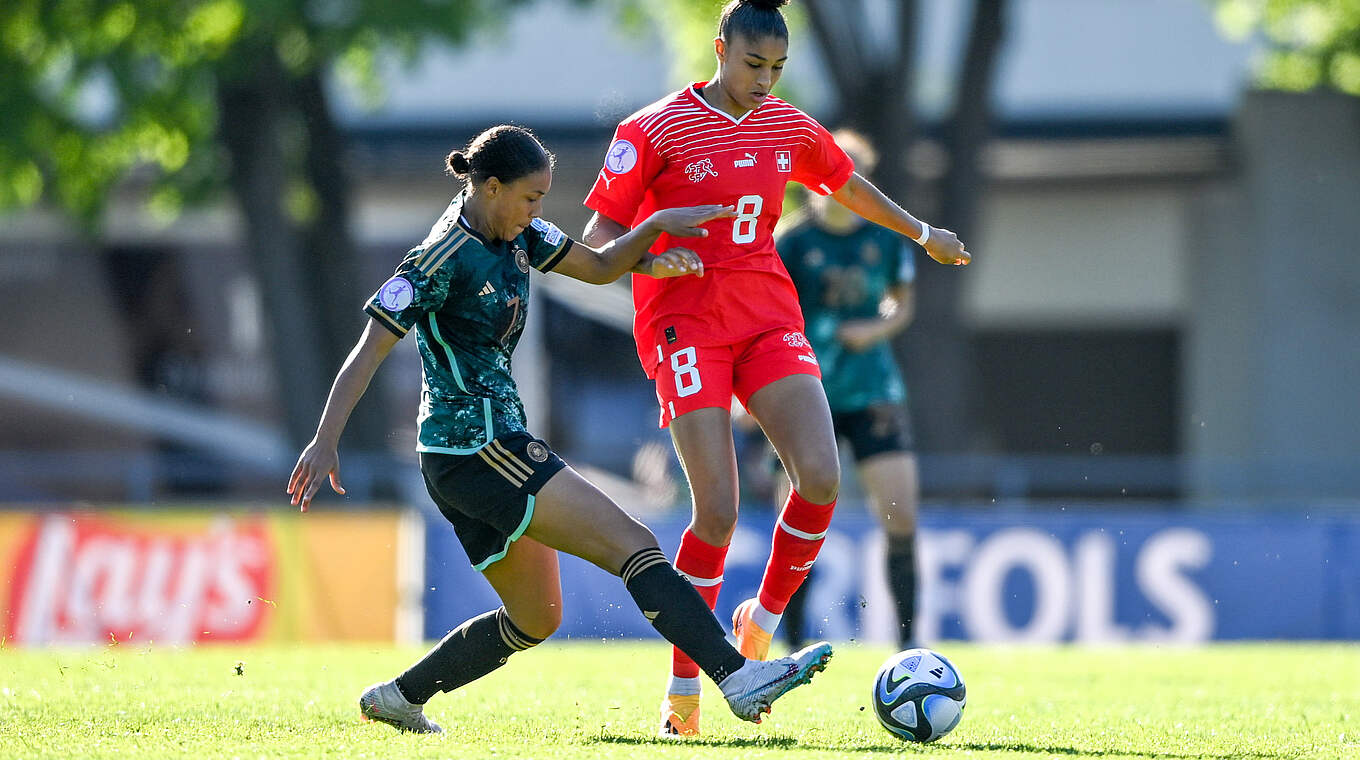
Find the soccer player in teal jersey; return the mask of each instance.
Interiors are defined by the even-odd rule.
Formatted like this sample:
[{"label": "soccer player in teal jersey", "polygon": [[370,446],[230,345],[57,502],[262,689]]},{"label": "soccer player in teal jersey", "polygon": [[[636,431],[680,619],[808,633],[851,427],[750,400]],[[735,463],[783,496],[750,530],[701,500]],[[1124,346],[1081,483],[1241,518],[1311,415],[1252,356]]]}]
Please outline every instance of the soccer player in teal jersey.
[{"label": "soccer player in teal jersey", "polygon": [[[898,640],[905,649],[911,642],[916,590],[915,532],[919,492],[917,463],[912,448],[905,386],[890,345],[890,339],[908,326],[913,316],[912,286],[915,272],[912,249],[905,238],[883,227],[869,223],[843,207],[819,197],[811,200],[808,214],[781,234],[777,247],[797,289],[806,324],[806,333],[821,364],[823,382],[837,436],[850,444],[860,480],[887,535],[887,572],[899,623]],[[873,150],[858,134],[843,129],[833,135],[862,171],[871,171],[875,161]],[[786,636],[796,643],[806,601],[806,585],[789,601]]]},{"label": "soccer player in teal jersey", "polygon": [[414,328],[424,370],[417,448],[427,490],[456,533],[469,558],[499,594],[504,606],[466,621],[397,678],[371,686],[360,697],[361,715],[408,731],[433,734],[441,729],[424,715],[423,706],[435,693],[455,689],[503,665],[511,654],[540,643],[560,625],[563,604],[556,550],[572,553],[620,577],[641,611],[663,636],[693,657],[720,688],[736,716],[757,723],[775,699],[823,668],[832,651],[824,642],[776,662],[749,661],[726,641],[721,627],[695,588],[674,570],[651,532],[563,462],[544,441],[531,436],[509,365],[525,322],[531,267],[595,283],[611,282],[629,270],[656,277],[703,276],[702,263],[692,251],[674,247],[654,254],[647,251],[660,235],[703,236],[700,223],[735,216],[731,209],[717,205],[659,210],[630,233],[597,249],[575,242],[538,214],[552,182],[552,157],[528,130],[505,125],[489,129],[446,160],[450,172],[467,183],[422,243],[410,251],[365,307],[370,321],[335,379],[315,437],[299,457],[287,489],[304,513],[326,479],[341,494],[337,446],[344,424],[378,367],[399,339]]}]

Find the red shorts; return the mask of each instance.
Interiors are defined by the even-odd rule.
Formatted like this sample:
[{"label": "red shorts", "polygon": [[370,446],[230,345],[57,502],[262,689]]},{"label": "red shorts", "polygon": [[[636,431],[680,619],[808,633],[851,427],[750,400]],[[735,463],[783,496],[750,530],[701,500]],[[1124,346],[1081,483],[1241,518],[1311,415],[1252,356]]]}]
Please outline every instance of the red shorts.
[{"label": "red shorts", "polygon": [[653,371],[660,408],[660,427],[665,428],[675,418],[697,409],[714,407],[729,409],[734,395],[744,407],[756,391],[777,380],[796,374],[805,374],[821,378],[820,368],[812,347],[800,330],[792,327],[765,332],[731,345],[705,346],[661,344],[656,346],[656,364]]}]

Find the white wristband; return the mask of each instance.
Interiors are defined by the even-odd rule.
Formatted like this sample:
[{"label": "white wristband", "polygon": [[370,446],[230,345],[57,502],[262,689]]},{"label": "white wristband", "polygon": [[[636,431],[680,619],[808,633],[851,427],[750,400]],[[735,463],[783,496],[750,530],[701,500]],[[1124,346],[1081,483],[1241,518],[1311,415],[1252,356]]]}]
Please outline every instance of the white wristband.
[{"label": "white wristband", "polygon": [[913,238],[918,244],[924,246],[930,237],[931,233],[931,227],[928,223],[921,222],[923,231],[919,238]]}]

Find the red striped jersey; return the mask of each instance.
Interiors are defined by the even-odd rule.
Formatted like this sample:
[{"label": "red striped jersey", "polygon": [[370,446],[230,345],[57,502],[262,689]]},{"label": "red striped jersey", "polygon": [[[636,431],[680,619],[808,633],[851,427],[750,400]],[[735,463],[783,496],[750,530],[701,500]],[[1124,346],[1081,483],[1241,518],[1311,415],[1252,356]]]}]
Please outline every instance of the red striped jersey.
[{"label": "red striped jersey", "polygon": [[793,180],[822,195],[837,191],[851,176],[854,164],[820,123],[785,101],[769,95],[758,108],[736,118],[710,105],[697,93],[706,83],[700,82],[663,98],[625,119],[617,129],[585,206],[631,228],[659,209],[720,203],[736,208],[737,218],[710,221],[705,238],[674,238],[663,234],[652,249],[655,253],[677,246],[693,249],[704,261],[706,276],[659,279],[634,275],[635,335],[642,364],[651,376],[662,334],[667,342],[689,345],[715,345],[731,343],[775,328],[803,329],[797,294],[775,250],[773,231],[781,213],[786,183]]}]

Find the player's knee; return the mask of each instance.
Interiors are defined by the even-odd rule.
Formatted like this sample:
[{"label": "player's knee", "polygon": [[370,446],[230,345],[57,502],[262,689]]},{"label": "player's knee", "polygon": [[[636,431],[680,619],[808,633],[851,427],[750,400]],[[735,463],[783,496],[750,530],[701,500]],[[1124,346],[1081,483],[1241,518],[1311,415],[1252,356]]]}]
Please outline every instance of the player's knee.
[{"label": "player's knee", "polygon": [[631,531],[629,539],[630,548],[634,549],[655,547],[659,546],[659,542],[653,532],[646,526],[639,522],[634,521],[634,526]]},{"label": "player's knee", "polygon": [[891,536],[906,538],[913,536],[916,530],[916,509],[914,503],[900,502],[889,502],[882,508],[884,532]]},{"label": "player's knee", "polygon": [[798,468],[793,478],[793,485],[798,494],[804,499],[815,504],[826,504],[836,499],[838,495],[840,482],[840,469],[838,460],[834,458],[825,458],[824,460],[812,462]]},{"label": "player's knee", "polygon": [[606,556],[601,558],[595,564],[612,572],[616,572],[628,559],[641,550],[658,547],[659,543],[654,534],[648,527],[630,517],[627,521],[620,524],[609,537],[611,545]]},{"label": "player's knee", "polygon": [[561,602],[559,598],[558,600],[537,605],[531,610],[520,610],[510,618],[515,627],[526,636],[539,640],[545,640],[554,634],[561,624],[563,615]]},{"label": "player's knee", "polygon": [[547,606],[541,610],[533,630],[526,631],[529,635],[539,639],[546,639],[553,635],[561,625],[563,617],[562,604],[556,603]]}]

